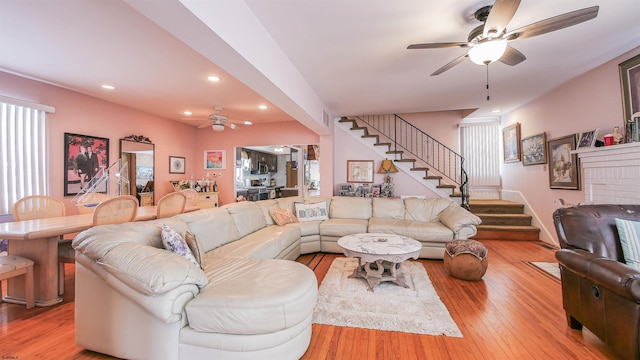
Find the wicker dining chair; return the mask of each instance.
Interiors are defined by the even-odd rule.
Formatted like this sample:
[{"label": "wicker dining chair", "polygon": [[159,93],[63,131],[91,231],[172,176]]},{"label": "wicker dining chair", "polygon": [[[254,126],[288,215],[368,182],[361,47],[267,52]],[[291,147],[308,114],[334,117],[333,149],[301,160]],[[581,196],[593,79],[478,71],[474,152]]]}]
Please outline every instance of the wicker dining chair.
[{"label": "wicker dining chair", "polygon": [[[66,215],[66,211],[64,202],[54,197],[42,195],[32,195],[20,199],[12,206],[12,213],[14,221],[21,221],[57,217],[61,217]],[[71,239],[66,239],[60,238],[58,241],[58,292],[60,296],[64,293],[65,265],[67,263],[75,264],[75,251],[71,245]]]},{"label": "wicker dining chair", "polygon": [[134,221],[136,216],[139,203],[135,196],[128,195],[113,197],[103,202],[96,206],[93,216],[93,226],[101,225],[123,223]]},{"label": "wicker dining chair", "polygon": [[193,189],[188,188],[186,189],[181,190],[181,193],[185,195],[186,199],[186,204],[185,206],[197,207],[198,203],[198,192],[197,192]]},{"label": "wicker dining chair", "polygon": [[186,203],[186,197],[183,193],[179,192],[174,192],[168,194],[164,196],[158,201],[156,213],[156,217],[157,219],[169,217],[182,213],[184,211]]}]

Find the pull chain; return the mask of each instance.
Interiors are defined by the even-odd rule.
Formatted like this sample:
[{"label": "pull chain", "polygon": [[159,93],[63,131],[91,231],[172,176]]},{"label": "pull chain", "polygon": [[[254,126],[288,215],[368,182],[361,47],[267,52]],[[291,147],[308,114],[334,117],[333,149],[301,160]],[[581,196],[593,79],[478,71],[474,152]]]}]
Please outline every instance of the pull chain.
[{"label": "pull chain", "polygon": [[487,97],[487,101],[490,101],[489,83],[489,63],[486,63],[486,83]]}]

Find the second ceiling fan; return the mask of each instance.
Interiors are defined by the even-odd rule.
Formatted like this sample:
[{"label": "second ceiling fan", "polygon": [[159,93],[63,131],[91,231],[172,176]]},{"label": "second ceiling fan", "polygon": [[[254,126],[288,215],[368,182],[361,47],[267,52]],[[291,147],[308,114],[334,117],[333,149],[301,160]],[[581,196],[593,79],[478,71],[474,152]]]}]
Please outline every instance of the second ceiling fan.
[{"label": "second ceiling fan", "polygon": [[530,24],[513,31],[507,31],[507,26],[514,15],[520,4],[520,0],[496,0],[494,4],[480,8],[474,13],[474,17],[483,23],[471,31],[466,42],[449,42],[414,44],[408,46],[407,49],[431,49],[460,47],[469,49],[467,53],[455,59],[431,74],[431,76],[439,75],[465,60],[468,56],[475,64],[488,64],[495,61],[499,61],[508,65],[514,66],[527,59],[521,52],[508,45],[508,42],[529,38],[565,28],[593,19],[598,15],[599,5],[566,13]]},{"label": "second ceiling fan", "polygon": [[236,125],[252,125],[252,121],[238,121],[230,120],[226,115],[222,114],[222,107],[216,106],[215,108],[216,112],[209,115],[208,119],[188,118],[182,118],[182,120],[188,120],[207,121],[197,127],[199,128],[203,128],[211,126],[212,129],[219,132],[224,130],[225,126],[235,130],[241,128]]}]

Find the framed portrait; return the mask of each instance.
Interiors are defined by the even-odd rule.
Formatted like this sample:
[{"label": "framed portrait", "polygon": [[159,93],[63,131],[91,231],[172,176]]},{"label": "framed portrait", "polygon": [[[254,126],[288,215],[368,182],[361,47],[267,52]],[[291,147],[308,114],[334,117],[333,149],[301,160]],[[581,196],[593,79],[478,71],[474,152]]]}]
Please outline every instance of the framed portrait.
[{"label": "framed portrait", "polygon": [[[64,196],[77,195],[82,189],[86,189],[93,185],[99,178],[105,174],[105,170],[109,167],[109,139],[100,137],[69,133],[64,133],[64,152],[65,156],[64,187]],[[104,181],[96,190],[102,193],[107,193],[108,181]]]},{"label": "framed portrait", "polygon": [[539,134],[534,135],[524,138],[522,138],[521,142],[522,162],[524,166],[531,165],[540,164],[544,164],[547,162],[546,149],[546,135],[544,132]]},{"label": "framed portrait", "polygon": [[204,150],[204,170],[219,170],[226,169],[226,150]]},{"label": "framed portrait", "polygon": [[621,83],[623,102],[625,120],[624,123],[631,122],[633,115],[640,112],[640,54],[619,64],[620,79]]},{"label": "framed portrait", "polygon": [[549,181],[551,189],[560,189],[579,190],[580,186],[578,158],[576,154],[570,152],[576,149],[576,135],[571,135],[563,137],[549,140],[547,143],[547,152],[549,160]]},{"label": "framed portrait", "polygon": [[169,156],[169,173],[172,174],[185,174],[185,157],[183,157]]},{"label": "framed portrait", "polygon": [[503,140],[503,144],[504,162],[507,163],[512,162],[516,162],[520,161],[521,157],[520,130],[520,123],[516,123],[506,127],[502,129]]},{"label": "framed portrait", "polygon": [[371,160],[347,160],[347,182],[358,183],[373,183],[374,173],[373,165],[375,161]]},{"label": "framed portrait", "polygon": [[581,133],[579,139],[578,144],[578,148],[587,148],[592,147],[595,143],[597,137],[598,129],[593,129],[595,130],[592,130]]}]

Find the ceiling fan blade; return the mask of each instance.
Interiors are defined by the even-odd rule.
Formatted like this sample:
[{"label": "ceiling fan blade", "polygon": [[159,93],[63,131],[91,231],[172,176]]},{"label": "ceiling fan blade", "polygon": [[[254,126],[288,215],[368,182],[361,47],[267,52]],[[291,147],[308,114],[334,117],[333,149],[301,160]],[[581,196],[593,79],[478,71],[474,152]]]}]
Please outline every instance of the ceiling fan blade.
[{"label": "ceiling fan blade", "polygon": [[224,124],[230,128],[234,130],[239,129],[239,127],[234,124],[230,122],[225,122]]},{"label": "ceiling fan blade", "polygon": [[503,37],[510,41],[528,38],[540,35],[565,28],[593,19],[598,16],[599,6],[595,6],[586,8],[563,14],[540,21],[523,27],[514,31],[508,33]]},{"label": "ceiling fan blade", "polygon": [[506,50],[502,57],[498,60],[501,62],[508,65],[513,66],[517,65],[518,64],[526,59],[525,55],[513,47],[507,46]]},{"label": "ceiling fan blade", "polygon": [[513,17],[520,4],[520,0],[496,0],[485,22],[483,33],[485,37],[491,38],[500,36],[505,30],[508,24]]},{"label": "ceiling fan blade", "polygon": [[417,44],[413,44],[408,46],[407,49],[431,49],[448,48],[461,47],[459,48],[469,47],[469,44],[466,42],[446,42],[444,43],[431,43]]},{"label": "ceiling fan blade", "polygon": [[465,60],[468,56],[468,54],[465,54],[455,59],[439,69],[432,73],[430,76],[435,76],[440,74],[450,69]]}]

